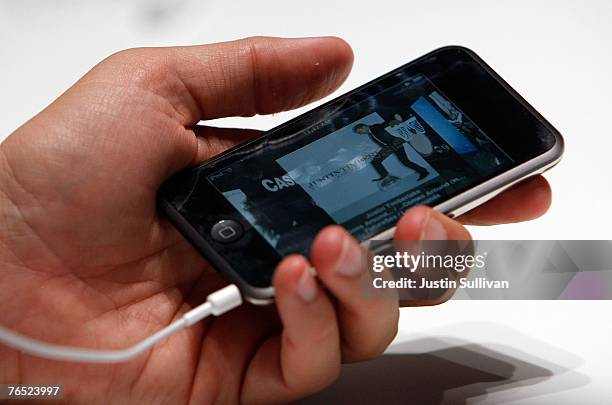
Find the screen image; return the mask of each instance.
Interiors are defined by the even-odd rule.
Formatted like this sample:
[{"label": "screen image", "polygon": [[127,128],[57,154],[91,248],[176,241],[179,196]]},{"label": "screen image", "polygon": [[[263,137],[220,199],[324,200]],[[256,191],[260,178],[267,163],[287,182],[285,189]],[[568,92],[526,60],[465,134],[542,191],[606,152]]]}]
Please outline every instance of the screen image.
[{"label": "screen image", "polygon": [[262,237],[282,255],[295,252],[306,253],[315,235],[323,226],[333,223],[342,225],[361,242],[391,227],[408,208],[419,204],[434,205],[512,166],[513,160],[423,75],[405,77],[400,83],[387,88],[367,87],[369,96],[358,103],[346,102],[339,108],[311,118],[312,122],[304,131],[288,134],[274,143],[269,143],[228,166],[208,176],[208,180],[257,231]]}]

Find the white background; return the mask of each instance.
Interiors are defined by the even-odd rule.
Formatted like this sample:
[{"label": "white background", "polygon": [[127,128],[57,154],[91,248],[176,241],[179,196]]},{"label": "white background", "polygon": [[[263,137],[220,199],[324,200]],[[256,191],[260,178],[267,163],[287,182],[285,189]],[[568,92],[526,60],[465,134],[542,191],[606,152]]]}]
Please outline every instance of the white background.
[{"label": "white background", "polygon": [[[476,238],[505,239],[611,239],[609,209],[612,202],[609,119],[612,115],[612,24],[612,2],[543,0],[482,1],[354,1],[221,1],[110,0],[102,1],[66,0],[0,1],[0,140],[40,110],[101,59],[118,50],[129,47],[196,44],[227,40],[249,35],[307,36],[314,35],[338,35],[352,44],[356,58],[353,73],[339,92],[352,88],[437,47],[450,44],[466,45],[477,52],[565,135],[566,153],[562,163],[547,175],[554,189],[554,203],[548,215],[530,223],[471,229]],[[611,302],[451,302],[437,308],[403,309],[399,335],[390,352],[404,353],[405,363],[426,369],[430,358],[409,353],[431,353],[473,371],[489,367],[485,377],[475,372],[472,379],[462,380],[466,369],[444,368],[459,375],[446,376],[448,384],[423,384],[421,392],[440,391],[430,398],[445,398],[449,402],[566,404],[571,403],[603,404],[612,401],[608,362],[612,333]],[[379,392],[377,398],[394,399],[409,385],[409,380],[386,381],[390,377],[372,364],[348,368],[337,386],[323,395],[351,395],[345,388],[367,385],[369,392]],[[273,116],[224,120],[218,124],[267,129],[296,115],[298,111]],[[483,383],[494,367],[498,382]],[[418,382],[410,366],[398,370]],[[486,356],[461,349],[477,345]],[[448,388],[460,380],[463,387]]]}]

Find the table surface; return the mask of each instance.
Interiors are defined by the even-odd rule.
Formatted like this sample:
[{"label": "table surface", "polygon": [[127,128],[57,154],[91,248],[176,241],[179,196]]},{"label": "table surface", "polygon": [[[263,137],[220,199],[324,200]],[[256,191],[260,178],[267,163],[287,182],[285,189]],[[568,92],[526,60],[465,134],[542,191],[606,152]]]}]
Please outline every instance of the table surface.
[{"label": "table surface", "polygon": [[[556,195],[549,214],[529,223],[470,229],[477,239],[580,239],[610,239],[611,218],[606,214],[612,200],[609,119],[612,108],[612,82],[610,78],[612,27],[612,2],[559,0],[463,1],[390,1],[362,2],[310,0],[306,2],[233,0],[195,1],[148,0],[122,1],[33,0],[29,2],[0,2],[0,90],[0,140],[49,103],[99,60],[118,50],[129,47],[208,43],[252,35],[300,36],[337,34],[352,44],[356,57],[353,72],[340,91],[352,88],[437,47],[456,43],[474,49],[566,136],[566,154],[561,164],[547,175]],[[456,403],[603,404],[612,402],[609,372],[612,302],[603,301],[454,301],[438,307],[402,309],[399,335],[385,357],[375,361],[345,367],[339,383],[308,401],[342,399],[404,401],[411,397],[415,403]],[[215,124],[267,129],[305,110],[301,109],[268,117],[216,119]]]}]

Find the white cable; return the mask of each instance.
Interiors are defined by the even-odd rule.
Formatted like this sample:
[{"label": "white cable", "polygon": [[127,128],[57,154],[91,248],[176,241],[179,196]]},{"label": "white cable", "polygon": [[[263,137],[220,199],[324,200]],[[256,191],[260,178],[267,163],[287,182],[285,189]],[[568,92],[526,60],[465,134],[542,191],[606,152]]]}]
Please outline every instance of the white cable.
[{"label": "white cable", "polygon": [[208,296],[206,302],[184,314],[181,318],[135,345],[125,349],[111,350],[88,349],[51,344],[24,336],[4,327],[0,326],[0,342],[10,347],[35,356],[51,359],[78,362],[105,363],[113,363],[127,361],[146,351],[175,332],[191,326],[210,315],[218,316],[242,304],[242,297],[237,287],[232,284],[213,293]]}]

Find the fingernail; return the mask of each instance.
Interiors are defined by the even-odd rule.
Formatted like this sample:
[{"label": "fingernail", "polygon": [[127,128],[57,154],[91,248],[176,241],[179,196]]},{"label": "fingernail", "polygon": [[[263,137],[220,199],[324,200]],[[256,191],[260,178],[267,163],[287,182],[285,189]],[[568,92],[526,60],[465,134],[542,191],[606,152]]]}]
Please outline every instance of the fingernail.
[{"label": "fingernail", "polygon": [[303,301],[307,303],[313,302],[317,295],[317,287],[316,282],[309,268],[305,267],[304,268],[300,277],[297,284],[297,290],[298,294]]},{"label": "fingernail", "polygon": [[420,238],[422,240],[447,240],[448,236],[446,229],[442,223],[437,219],[433,211],[430,210],[427,217],[423,222]]},{"label": "fingernail", "polygon": [[362,273],[364,265],[363,260],[363,253],[361,247],[348,235],[344,235],[343,244],[341,253],[335,269],[336,274],[347,277],[355,277]]}]

